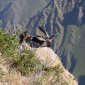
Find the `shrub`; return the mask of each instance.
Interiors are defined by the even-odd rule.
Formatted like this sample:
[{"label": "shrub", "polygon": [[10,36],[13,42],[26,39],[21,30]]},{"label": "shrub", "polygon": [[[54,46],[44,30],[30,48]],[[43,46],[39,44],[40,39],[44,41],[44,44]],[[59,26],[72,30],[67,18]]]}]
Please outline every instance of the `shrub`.
[{"label": "shrub", "polygon": [[2,30],[0,28],[0,51],[4,56],[8,56],[13,57],[16,55],[16,50],[18,46],[18,41],[15,35],[12,36],[7,34]]},{"label": "shrub", "polygon": [[15,59],[11,66],[12,66],[12,67],[17,69],[17,71],[21,72],[22,75],[27,75],[33,73],[35,70],[36,60],[35,56],[33,52],[29,50],[25,50],[23,53],[19,54],[18,55],[16,59],[15,57]]}]

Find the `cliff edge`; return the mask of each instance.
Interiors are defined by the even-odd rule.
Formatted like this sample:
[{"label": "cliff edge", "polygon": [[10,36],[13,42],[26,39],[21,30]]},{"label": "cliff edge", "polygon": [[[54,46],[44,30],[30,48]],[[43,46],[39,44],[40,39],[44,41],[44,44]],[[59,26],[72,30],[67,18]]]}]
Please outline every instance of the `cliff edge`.
[{"label": "cliff edge", "polygon": [[40,47],[38,48],[30,48],[34,53],[37,60],[37,64],[35,65],[36,69],[35,70],[32,74],[28,75],[21,75],[19,72],[11,70],[13,71],[9,72],[9,70],[8,72],[10,65],[8,65],[6,59],[2,59],[4,58],[0,57],[0,74],[1,75],[0,80],[0,85],[78,85],[78,83],[73,75],[66,70],[63,66],[57,54],[55,54],[53,50],[51,48],[45,47]]},{"label": "cliff edge", "polygon": [[[36,51],[36,55],[38,56],[36,56],[41,62],[42,63],[46,65],[44,66],[51,68],[55,68],[55,66],[57,70],[59,67],[60,68],[60,72],[62,69],[62,73],[61,71],[60,74],[59,74],[61,78],[60,77],[61,80],[59,81],[66,82],[67,82],[67,84],[62,84],[64,85],[78,85],[78,84],[74,76],[68,71],[64,68],[57,54],[55,54],[53,50],[51,48],[45,47],[41,47],[43,48],[38,48]],[[61,83],[57,84],[57,83],[53,85],[62,85]],[[58,68],[57,68],[57,67],[58,67]]]}]

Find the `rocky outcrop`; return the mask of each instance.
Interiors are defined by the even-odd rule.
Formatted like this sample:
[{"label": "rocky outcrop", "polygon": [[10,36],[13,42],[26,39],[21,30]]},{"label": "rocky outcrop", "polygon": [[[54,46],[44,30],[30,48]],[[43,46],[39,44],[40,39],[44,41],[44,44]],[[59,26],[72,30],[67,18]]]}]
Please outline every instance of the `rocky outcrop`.
[{"label": "rocky outcrop", "polygon": [[[36,59],[42,64],[37,64],[38,68],[36,72],[28,76],[20,76],[22,75],[18,73],[15,71],[11,71],[10,74],[8,70],[9,66],[10,65],[6,64],[7,62],[2,58],[0,58],[0,62],[1,62],[2,59],[3,63],[0,63],[0,71],[1,70],[6,74],[0,74],[1,76],[0,81],[0,85],[10,85],[8,84],[15,85],[36,85],[34,84],[41,85],[63,85],[61,84],[66,85],[78,85],[77,81],[76,80],[73,75],[66,70],[63,66],[57,54],[55,54],[51,48],[45,47],[42,47],[38,48],[33,48],[29,49],[31,50],[35,53],[36,57],[35,55]],[[43,69],[42,67],[43,65]]]},{"label": "rocky outcrop", "polygon": [[[73,75],[68,71],[64,68],[57,54],[54,53],[52,49],[45,47],[40,48],[36,49],[36,55],[37,59],[41,61],[41,63],[45,65],[45,66],[50,68],[54,68],[58,66],[60,66],[60,68],[64,71],[60,73],[61,78],[62,76],[61,81],[65,81],[70,85],[78,85],[78,84]],[[56,83],[55,85],[57,85]],[[65,85],[64,83],[63,85]],[[61,84],[60,83],[60,85],[61,85]]]}]

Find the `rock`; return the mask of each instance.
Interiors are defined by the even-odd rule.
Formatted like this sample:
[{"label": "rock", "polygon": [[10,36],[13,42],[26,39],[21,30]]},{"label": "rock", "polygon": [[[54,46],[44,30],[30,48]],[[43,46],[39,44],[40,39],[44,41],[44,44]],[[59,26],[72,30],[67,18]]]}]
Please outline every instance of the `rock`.
[{"label": "rock", "polygon": [[[43,48],[37,48],[35,54],[36,52],[36,56],[38,60],[48,68],[48,67],[53,68],[57,67],[58,65],[60,69],[61,67],[62,71],[64,71],[60,73],[61,80],[64,82],[64,81],[68,83],[70,85],[78,85],[78,83],[73,75],[68,71],[64,68],[57,54],[55,54],[53,50],[51,48],[45,47],[41,47]],[[65,85],[67,84],[62,84]],[[61,85],[60,83],[59,85]],[[47,84],[46,83],[46,85],[47,85]],[[56,85],[57,85],[57,84],[56,83]],[[61,70],[60,70],[60,71],[61,71]]]},{"label": "rock", "polygon": [[41,47],[43,48],[38,48],[36,51],[36,55],[37,59],[38,59],[49,67],[53,67],[56,66],[61,63],[59,58],[58,55],[53,52],[53,50],[47,47]]}]

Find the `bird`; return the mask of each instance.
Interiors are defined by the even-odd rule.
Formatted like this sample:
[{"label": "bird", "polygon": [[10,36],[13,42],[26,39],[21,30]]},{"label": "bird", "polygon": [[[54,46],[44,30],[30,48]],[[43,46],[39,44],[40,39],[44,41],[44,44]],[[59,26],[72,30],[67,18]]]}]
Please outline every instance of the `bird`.
[{"label": "bird", "polygon": [[22,42],[29,43],[31,47],[41,47],[42,45],[45,41],[45,39],[40,36],[35,36],[28,34],[28,31],[24,31],[24,32],[20,34],[19,39],[20,37],[19,44],[20,44],[24,43]]},{"label": "bird", "polygon": [[20,34],[19,39],[20,39],[19,41],[20,45],[23,41],[27,42],[31,40],[31,35],[29,35],[27,31],[24,31],[24,32]]},{"label": "bird", "polygon": [[23,32],[19,37],[20,39],[19,43],[22,43],[23,41],[28,42],[30,42],[30,45],[33,47],[42,47],[45,42],[47,47],[51,47],[51,43],[53,39],[56,35],[57,34],[49,35],[48,34],[43,28],[39,26],[37,30],[36,29],[37,33],[35,36],[31,35],[29,35],[27,31]]},{"label": "bird", "polygon": [[23,52],[25,50],[29,50],[30,49],[30,45],[28,43],[31,39],[31,37],[26,30],[25,32],[21,33],[19,37],[20,38],[18,50],[19,52]]},{"label": "bird", "polygon": [[46,46],[49,47],[51,47],[51,43],[53,39],[56,35],[56,34],[49,35],[41,26],[39,26],[36,33],[37,35],[38,36],[39,36],[44,39],[44,42],[46,42]]},{"label": "bird", "polygon": [[31,46],[34,47],[42,47],[43,43],[47,41],[42,37],[40,36],[31,36]]}]

